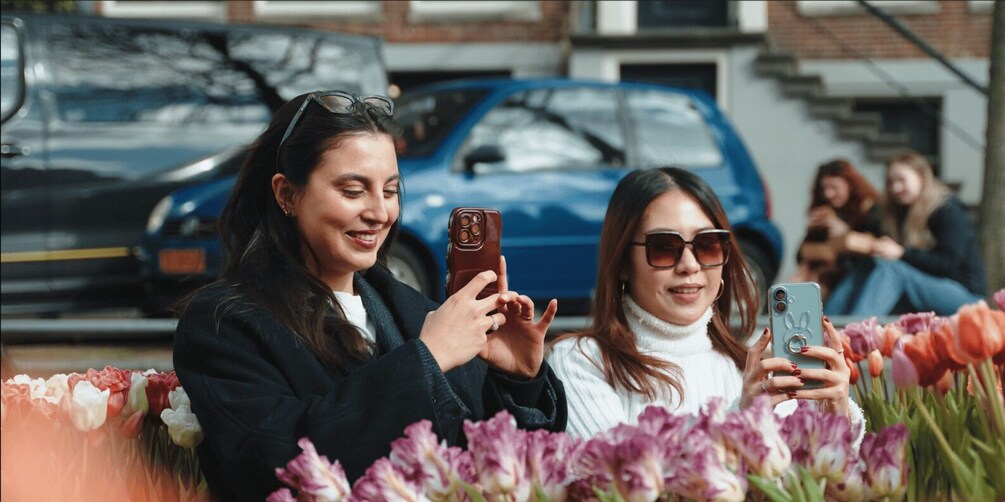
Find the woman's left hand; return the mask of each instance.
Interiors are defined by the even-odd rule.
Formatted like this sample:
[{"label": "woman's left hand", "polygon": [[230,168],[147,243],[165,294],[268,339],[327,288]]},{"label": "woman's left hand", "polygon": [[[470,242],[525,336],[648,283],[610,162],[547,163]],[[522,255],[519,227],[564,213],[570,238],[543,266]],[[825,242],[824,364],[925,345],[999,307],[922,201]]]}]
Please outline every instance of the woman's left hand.
[{"label": "woman's left hand", "polygon": [[904,247],[888,236],[882,236],[876,240],[873,246],[873,250],[872,255],[887,259],[895,260],[899,259],[903,256],[905,251]]},{"label": "woman's left hand", "polygon": [[800,377],[806,379],[820,382],[820,387],[812,389],[800,388],[794,396],[798,399],[811,399],[819,401],[828,411],[844,416],[848,416],[850,370],[845,359],[839,335],[829,319],[823,318],[823,325],[826,342],[829,346],[810,346],[804,347],[803,355],[820,359],[826,363],[826,369],[813,369],[803,368]]},{"label": "woman's left hand", "polygon": [[[500,304],[498,311],[506,316],[506,322],[496,331],[489,333],[487,344],[479,355],[485,362],[495,369],[509,375],[533,379],[539,373],[544,357],[545,338],[547,331],[557,312],[557,300],[552,299],[538,322],[534,321],[534,302],[526,295],[518,295],[515,300]],[[500,273],[498,281],[500,293],[507,291],[508,287],[505,259],[500,257]]]}]

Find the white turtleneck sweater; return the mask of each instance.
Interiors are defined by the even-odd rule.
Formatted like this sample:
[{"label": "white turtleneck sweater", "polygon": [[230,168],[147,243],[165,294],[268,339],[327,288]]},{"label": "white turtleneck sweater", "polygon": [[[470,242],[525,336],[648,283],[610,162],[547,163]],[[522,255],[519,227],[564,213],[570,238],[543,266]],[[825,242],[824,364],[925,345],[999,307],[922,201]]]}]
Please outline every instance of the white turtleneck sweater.
[{"label": "white turtleneck sweater", "polygon": [[[697,414],[703,405],[713,397],[720,397],[733,407],[738,406],[742,388],[742,373],[730,358],[714,350],[706,329],[713,314],[711,307],[694,323],[685,326],[668,323],[646,311],[626,295],[623,303],[629,328],[635,336],[640,352],[674,363],[680,368],[684,398],[666,391],[656,399],[650,400],[643,395],[614,388],[607,383],[601,370],[602,358],[597,343],[592,338],[570,338],[555,344],[547,357],[548,362],[564,385],[567,395],[569,418],[566,432],[575,437],[589,438],[622,423],[634,424],[642,411],[649,405],[663,405],[678,413]],[[858,427],[856,447],[865,429],[861,411],[852,401],[849,405],[853,428]],[[796,400],[786,400],[775,407],[776,415],[787,416],[796,410]]]}]

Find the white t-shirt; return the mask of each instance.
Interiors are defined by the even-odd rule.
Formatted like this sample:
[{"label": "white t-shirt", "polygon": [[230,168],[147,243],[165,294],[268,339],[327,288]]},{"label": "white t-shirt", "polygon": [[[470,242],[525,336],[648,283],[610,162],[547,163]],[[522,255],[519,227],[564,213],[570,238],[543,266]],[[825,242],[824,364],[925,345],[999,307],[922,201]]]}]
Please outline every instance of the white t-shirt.
[{"label": "white t-shirt", "polygon": [[360,296],[340,291],[334,291],[335,296],[345,315],[348,321],[360,330],[361,334],[370,342],[376,344],[376,339],[375,335],[376,329],[374,324],[370,321]]}]

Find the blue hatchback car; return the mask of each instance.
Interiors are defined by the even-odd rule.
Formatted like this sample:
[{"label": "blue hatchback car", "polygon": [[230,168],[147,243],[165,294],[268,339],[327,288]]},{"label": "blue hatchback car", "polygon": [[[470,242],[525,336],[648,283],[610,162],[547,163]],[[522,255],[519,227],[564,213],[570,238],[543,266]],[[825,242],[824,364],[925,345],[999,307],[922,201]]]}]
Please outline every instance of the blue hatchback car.
[{"label": "blue hatchback car", "polygon": [[[406,130],[397,147],[404,188],[401,233],[390,255],[388,265],[401,279],[434,298],[443,298],[448,216],[456,206],[492,207],[501,211],[503,222],[503,252],[507,259],[511,287],[538,300],[560,298],[562,314],[585,314],[594,288],[598,241],[607,203],[618,181],[631,170],[670,165],[688,168],[706,180],[719,196],[762,290],[775,277],[783,250],[780,232],[770,220],[770,209],[761,176],[737,133],[708,96],[699,91],[644,84],[612,83],[564,79],[492,79],[459,81],[429,86],[404,95],[396,103],[395,118]],[[147,282],[157,307],[182,290],[215,278],[221,269],[221,247],[215,232],[216,220],[234,183],[232,178],[179,190],[161,202],[151,216],[143,246]]]}]

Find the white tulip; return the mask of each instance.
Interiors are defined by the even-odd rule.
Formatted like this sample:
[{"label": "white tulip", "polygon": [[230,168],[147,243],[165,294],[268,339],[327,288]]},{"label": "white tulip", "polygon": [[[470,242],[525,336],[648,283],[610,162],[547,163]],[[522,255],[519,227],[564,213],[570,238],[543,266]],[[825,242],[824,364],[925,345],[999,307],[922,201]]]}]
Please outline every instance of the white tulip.
[{"label": "white tulip", "polygon": [[180,446],[188,448],[194,448],[200,444],[203,439],[203,432],[196,416],[191,410],[189,406],[181,406],[177,409],[166,409],[162,411],[161,416],[162,421],[168,426],[168,432],[174,443]]},{"label": "white tulip", "polygon": [[97,429],[105,423],[107,416],[107,409],[110,393],[110,389],[100,390],[88,381],[80,381],[74,387],[69,409],[72,422],[77,429],[83,432]]},{"label": "white tulip", "polygon": [[127,417],[140,410],[145,415],[149,412],[149,402],[146,394],[146,390],[149,382],[145,374],[138,372],[131,373],[131,382],[126,404],[123,413]]}]

